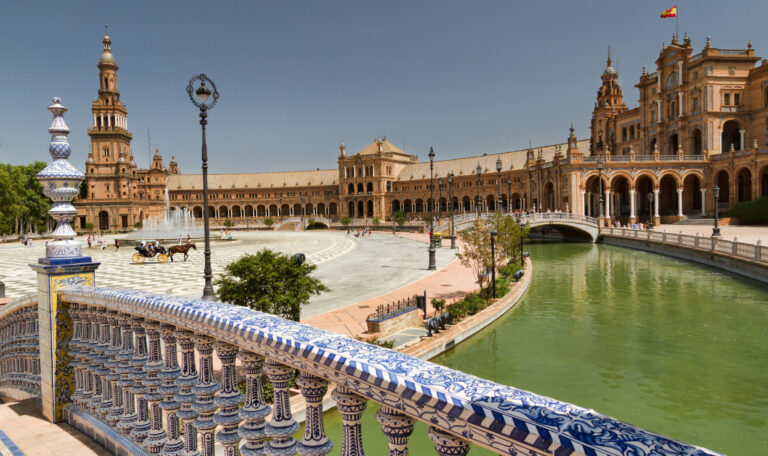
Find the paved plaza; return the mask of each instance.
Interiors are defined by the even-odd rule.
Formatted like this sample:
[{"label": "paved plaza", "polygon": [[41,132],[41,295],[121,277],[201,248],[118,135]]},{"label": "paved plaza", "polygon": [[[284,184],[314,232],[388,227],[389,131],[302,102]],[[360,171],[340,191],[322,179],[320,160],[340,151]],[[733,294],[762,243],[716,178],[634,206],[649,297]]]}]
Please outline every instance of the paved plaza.
[{"label": "paved plaza", "polygon": [[[215,279],[228,263],[247,253],[254,253],[265,247],[289,254],[304,253],[309,261],[319,266],[314,275],[332,290],[312,298],[311,302],[303,309],[302,316],[309,317],[375,297],[404,286],[427,276],[427,246],[422,243],[384,233],[375,233],[365,238],[356,238],[337,231],[293,232],[237,232],[233,241],[212,242],[212,266]],[[141,265],[131,264],[130,256],[135,252],[131,243],[125,240],[119,252],[115,253],[113,237],[105,239],[108,245],[104,250],[83,248],[85,253],[101,263],[96,275],[97,285],[146,290],[161,293],[197,297],[202,293],[203,243],[197,243],[198,251],[191,250],[188,262],[183,262],[183,255],[176,255],[174,263],[160,264],[153,260]],[[6,295],[12,298],[35,291],[37,278],[28,264],[36,262],[38,257],[44,256],[44,242],[38,241],[29,249],[18,243],[0,245],[0,278],[6,285]],[[437,249],[437,267],[442,268],[455,259],[455,253],[447,249]]]}]

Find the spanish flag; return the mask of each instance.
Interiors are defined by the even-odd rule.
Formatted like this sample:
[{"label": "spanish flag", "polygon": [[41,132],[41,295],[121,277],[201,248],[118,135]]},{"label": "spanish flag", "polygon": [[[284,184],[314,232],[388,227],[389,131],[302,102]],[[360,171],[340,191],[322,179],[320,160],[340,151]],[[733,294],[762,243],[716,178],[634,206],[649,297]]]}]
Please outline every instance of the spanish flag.
[{"label": "spanish flag", "polygon": [[662,18],[666,18],[677,17],[677,5],[676,5],[671,8],[662,12],[660,16]]}]

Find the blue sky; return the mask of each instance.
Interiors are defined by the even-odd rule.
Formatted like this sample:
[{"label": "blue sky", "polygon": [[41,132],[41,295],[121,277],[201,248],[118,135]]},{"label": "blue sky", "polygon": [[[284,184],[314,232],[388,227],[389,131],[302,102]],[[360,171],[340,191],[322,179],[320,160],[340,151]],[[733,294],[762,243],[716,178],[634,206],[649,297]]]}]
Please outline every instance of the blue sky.
[{"label": "blue sky", "polygon": [[[3,2],[0,6],[0,81],[5,90],[0,105],[0,162],[22,163],[49,159],[47,151],[50,115],[45,109],[55,95],[70,109],[65,117],[72,131],[73,163],[82,170],[89,146],[90,104],[97,95],[99,59],[105,21],[109,22],[122,99],[127,106],[134,158],[141,167],[147,166],[147,129],[166,160],[175,154],[183,173],[199,173],[200,135],[197,113],[184,91],[192,75],[204,72],[216,82],[222,98],[209,116],[208,141],[211,172],[254,172],[335,167],[339,141],[344,140],[350,153],[361,149],[380,133],[423,160],[432,145],[439,159],[509,150],[564,141],[572,121],[580,138],[587,138],[590,115],[610,44],[628,106],[637,105],[636,83],[644,64],[652,71],[663,42],[670,42],[676,20],[658,18],[661,11],[674,5],[674,1],[499,1],[319,1],[103,1],[95,2]],[[768,1],[687,0],[679,2],[679,33],[688,32],[697,53],[711,34],[714,48],[743,48],[752,39],[757,55],[768,56],[768,37],[764,23],[768,13]]]}]

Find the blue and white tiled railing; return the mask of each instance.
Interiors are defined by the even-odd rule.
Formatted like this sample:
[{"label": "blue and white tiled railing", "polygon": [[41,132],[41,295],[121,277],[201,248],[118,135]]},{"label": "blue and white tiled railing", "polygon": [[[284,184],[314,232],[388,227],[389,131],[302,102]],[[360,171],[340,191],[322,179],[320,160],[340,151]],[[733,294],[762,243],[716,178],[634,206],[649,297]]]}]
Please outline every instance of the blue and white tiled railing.
[{"label": "blue and white tiled railing", "polygon": [[[215,441],[223,446],[227,455],[323,455],[339,444],[343,455],[363,455],[360,417],[369,400],[382,404],[376,417],[389,441],[389,455],[405,455],[415,419],[426,423],[439,455],[464,455],[472,442],[501,454],[552,455],[714,455],[710,451],[665,438],[580,407],[496,383],[343,336],[245,308],[187,298],[120,289],[71,287],[59,291],[59,301],[68,304],[73,331],[68,347],[74,379],[74,394],[63,415],[116,454],[213,455]],[[0,387],[39,394],[39,367],[35,363],[37,308],[32,297],[0,308]],[[330,385],[344,424],[343,442],[331,442],[325,435],[321,402]],[[306,432],[299,442],[293,437],[299,428],[291,414],[289,379],[296,368],[299,372],[296,382],[307,405]],[[264,372],[274,386],[274,404],[265,404],[260,391]],[[247,383],[244,396],[237,387],[237,370]],[[221,376],[213,374],[213,353],[221,362]]]}]

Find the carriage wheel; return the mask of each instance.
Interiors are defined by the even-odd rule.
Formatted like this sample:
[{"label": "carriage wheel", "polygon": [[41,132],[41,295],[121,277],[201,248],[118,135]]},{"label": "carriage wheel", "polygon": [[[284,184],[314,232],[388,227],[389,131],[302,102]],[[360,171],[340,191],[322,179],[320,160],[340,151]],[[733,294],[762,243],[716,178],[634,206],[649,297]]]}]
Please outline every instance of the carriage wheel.
[{"label": "carriage wheel", "polygon": [[158,262],[163,264],[168,262],[169,258],[168,254],[159,254],[158,257]]},{"label": "carriage wheel", "polygon": [[145,260],[144,256],[139,253],[134,253],[132,256],[132,263],[135,264],[142,264],[146,261]]}]

